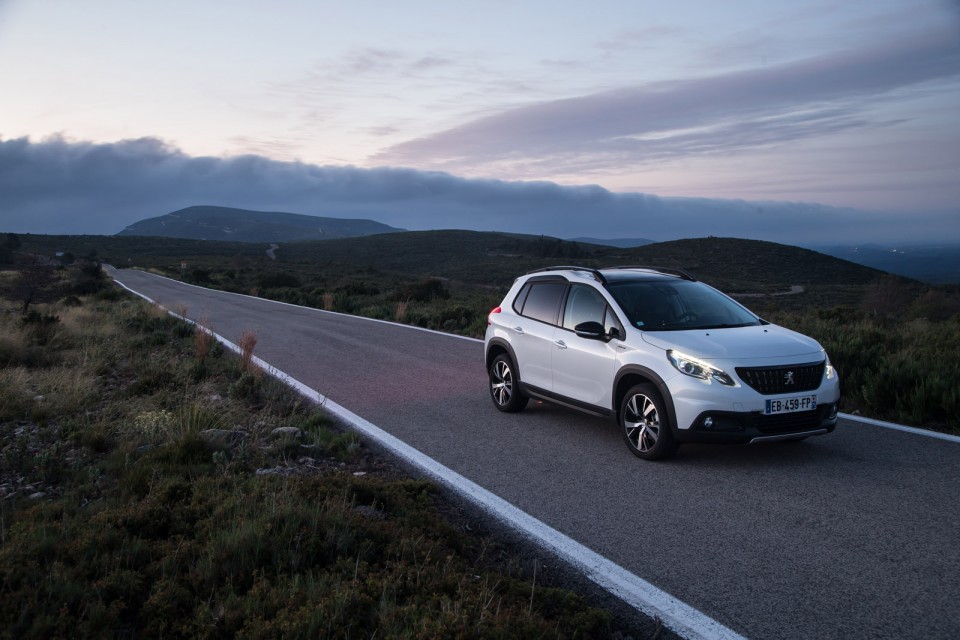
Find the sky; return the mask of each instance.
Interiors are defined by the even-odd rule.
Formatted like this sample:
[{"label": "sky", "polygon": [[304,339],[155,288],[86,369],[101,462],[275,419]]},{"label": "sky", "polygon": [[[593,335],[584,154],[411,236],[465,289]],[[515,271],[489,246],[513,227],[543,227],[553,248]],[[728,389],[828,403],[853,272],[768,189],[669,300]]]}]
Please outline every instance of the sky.
[{"label": "sky", "polygon": [[401,2],[291,0],[214,2],[170,0],[0,0],[0,230],[43,233],[114,233],[133,222],[197,203],[373,219],[404,228],[468,228],[572,236],[672,238],[727,234],[780,241],[960,241],[960,0],[648,1],[644,0]]}]

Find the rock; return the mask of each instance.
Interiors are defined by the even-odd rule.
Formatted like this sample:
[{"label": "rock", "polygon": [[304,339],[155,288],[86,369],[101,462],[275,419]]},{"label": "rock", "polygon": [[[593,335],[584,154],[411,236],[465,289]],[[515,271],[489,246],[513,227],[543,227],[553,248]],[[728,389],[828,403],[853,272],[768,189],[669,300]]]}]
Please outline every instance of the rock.
[{"label": "rock", "polygon": [[299,428],[293,427],[277,427],[271,431],[271,436],[275,438],[290,437],[298,439],[302,436],[302,432]]},{"label": "rock", "polygon": [[384,516],[383,512],[371,506],[362,505],[354,508],[357,513],[362,516],[375,519],[382,519]]},{"label": "rock", "polygon": [[255,475],[260,476],[272,475],[287,476],[296,475],[298,472],[296,468],[290,467],[277,466],[272,468],[263,468],[255,470]]},{"label": "rock", "polygon": [[29,497],[29,499],[40,499],[46,496],[46,493],[42,491],[37,491],[39,492],[32,493]]}]

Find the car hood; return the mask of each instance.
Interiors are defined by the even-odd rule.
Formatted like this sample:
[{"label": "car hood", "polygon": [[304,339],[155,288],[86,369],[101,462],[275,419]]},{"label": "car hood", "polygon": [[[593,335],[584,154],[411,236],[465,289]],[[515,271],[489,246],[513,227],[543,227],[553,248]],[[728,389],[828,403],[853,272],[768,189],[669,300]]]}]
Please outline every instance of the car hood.
[{"label": "car hood", "polygon": [[818,357],[823,349],[814,339],[776,325],[763,325],[746,327],[660,332],[642,332],[643,340],[649,344],[664,349],[674,349],[693,357],[712,360],[729,359],[743,360],[752,359],[793,357],[809,355]]}]

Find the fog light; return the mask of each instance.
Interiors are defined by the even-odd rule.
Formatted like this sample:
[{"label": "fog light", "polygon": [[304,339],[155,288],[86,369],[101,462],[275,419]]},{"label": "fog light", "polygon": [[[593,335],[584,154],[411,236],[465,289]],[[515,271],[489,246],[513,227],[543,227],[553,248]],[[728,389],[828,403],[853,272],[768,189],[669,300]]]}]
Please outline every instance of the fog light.
[{"label": "fog light", "polygon": [[831,408],[829,412],[828,419],[832,419],[837,417],[838,415],[839,403],[835,403]]},{"label": "fog light", "polygon": [[714,424],[714,421],[712,417],[706,417],[703,422],[703,426],[708,429],[712,428]]}]

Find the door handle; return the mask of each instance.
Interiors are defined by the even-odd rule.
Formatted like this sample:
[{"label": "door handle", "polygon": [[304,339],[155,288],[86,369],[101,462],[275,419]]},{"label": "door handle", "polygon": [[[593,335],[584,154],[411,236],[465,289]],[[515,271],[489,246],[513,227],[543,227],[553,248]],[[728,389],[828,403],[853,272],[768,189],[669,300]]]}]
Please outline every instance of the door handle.
[{"label": "door handle", "polygon": [[561,349],[565,349],[568,347],[567,346],[563,340],[557,340],[554,342],[557,347]]},{"label": "door handle", "polygon": [[521,326],[517,326],[512,329],[518,334],[521,335],[525,334],[524,333],[524,331],[522,327]]}]

